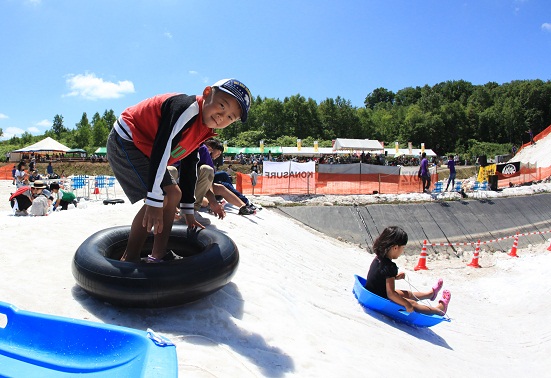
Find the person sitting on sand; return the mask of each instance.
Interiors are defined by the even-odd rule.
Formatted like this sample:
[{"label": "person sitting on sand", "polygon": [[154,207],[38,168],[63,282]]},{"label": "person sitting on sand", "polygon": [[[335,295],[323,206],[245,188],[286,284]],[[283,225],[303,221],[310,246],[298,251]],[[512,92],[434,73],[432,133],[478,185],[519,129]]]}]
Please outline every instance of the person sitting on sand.
[{"label": "person sitting on sand", "polygon": [[61,210],[68,210],[68,206],[71,202],[76,208],[77,206],[76,195],[72,192],[65,190],[61,190],[59,183],[52,183],[50,186],[50,190],[53,196],[54,200],[54,210],[58,208]]},{"label": "person sitting on sand", "polygon": [[42,178],[40,174],[39,174],[37,170],[33,170],[29,177],[30,178],[28,178],[31,183],[36,181],[38,180],[42,180]]},{"label": "person sitting on sand", "polygon": [[32,204],[29,211],[30,215],[35,216],[44,216],[48,215],[50,209],[51,203],[48,197],[49,192],[45,193],[43,192],[47,189],[47,185],[41,180],[37,180],[32,183],[31,190],[33,199],[32,200]]},{"label": "person sitting on sand", "polygon": [[443,280],[439,279],[432,289],[425,292],[412,292],[395,288],[395,280],[405,279],[405,273],[398,273],[398,267],[392,260],[397,258],[403,254],[405,246],[408,241],[407,233],[401,228],[397,226],[391,226],[384,229],[382,233],[378,236],[373,245],[373,249],[376,255],[370,267],[366,281],[365,288],[375,294],[390,300],[399,305],[404,306],[407,312],[417,312],[430,315],[431,314],[441,315],[446,313],[451,297],[450,291],[444,290],[438,305],[434,307],[426,305],[420,304],[416,301],[427,299],[434,301],[443,285]]},{"label": "person sitting on sand", "polygon": [[14,175],[16,187],[19,188],[28,185],[28,173],[24,171],[27,167],[25,162],[21,161],[18,165]]},{"label": "person sitting on sand", "polygon": [[16,216],[28,216],[28,209],[32,204],[33,196],[32,198],[31,188],[28,186],[21,186],[18,191],[10,196],[10,203],[13,210],[13,214]]}]

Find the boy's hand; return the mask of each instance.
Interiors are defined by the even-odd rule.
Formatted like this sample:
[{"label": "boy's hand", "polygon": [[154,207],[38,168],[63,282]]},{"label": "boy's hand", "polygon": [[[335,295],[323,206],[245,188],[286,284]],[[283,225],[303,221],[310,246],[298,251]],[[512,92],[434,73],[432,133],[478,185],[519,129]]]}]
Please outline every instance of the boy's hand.
[{"label": "boy's hand", "polygon": [[210,208],[213,213],[220,219],[223,219],[226,215],[226,214],[222,206],[216,201],[215,202],[210,204]]},{"label": "boy's hand", "polygon": [[146,208],[142,223],[142,226],[149,232],[153,231],[154,234],[158,234],[162,232],[163,226],[163,207],[155,207],[146,205]]},{"label": "boy's hand", "polygon": [[395,278],[397,280],[403,279],[405,278],[405,274],[406,273],[402,272],[398,274],[397,274]]},{"label": "boy's hand", "polygon": [[410,313],[414,311],[414,309],[411,303],[407,302],[407,304],[405,306],[407,312]]},{"label": "boy's hand", "polygon": [[188,228],[194,228],[198,227],[202,229],[205,229],[205,226],[196,221],[194,214],[184,214],[184,215]]}]

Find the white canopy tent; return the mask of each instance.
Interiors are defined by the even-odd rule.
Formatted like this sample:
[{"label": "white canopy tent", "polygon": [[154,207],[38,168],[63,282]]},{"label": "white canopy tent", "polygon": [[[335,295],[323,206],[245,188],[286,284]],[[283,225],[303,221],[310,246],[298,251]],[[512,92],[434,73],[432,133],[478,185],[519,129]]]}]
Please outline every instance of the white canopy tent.
[{"label": "white canopy tent", "polygon": [[22,159],[23,154],[28,154],[32,152],[41,153],[65,153],[70,150],[70,148],[58,142],[50,137],[48,137],[38,142],[20,149],[16,150],[10,152],[10,158],[9,158],[11,162],[18,161]]},{"label": "white canopy tent", "polygon": [[[421,156],[421,149],[417,148],[413,148],[410,153],[410,149],[398,149],[398,153],[396,153],[396,149],[394,148],[385,148],[384,151],[385,151],[385,155],[394,157],[395,156],[412,156],[417,157]],[[428,158],[429,157],[433,157],[438,156],[434,152],[433,150],[425,148],[425,152]]]},{"label": "white canopy tent", "polygon": [[380,142],[376,140],[362,139],[353,139],[337,138],[333,147],[333,150],[363,151],[383,151],[384,147]]},{"label": "white canopy tent", "polygon": [[335,151],[330,147],[318,147],[317,151],[315,151],[314,147],[301,147],[300,152],[297,147],[281,147],[282,151],[282,155],[303,156],[319,156],[324,155],[343,154],[347,154],[351,151]]},{"label": "white canopy tent", "polygon": [[58,142],[50,137],[48,137],[36,143],[26,147],[13,151],[11,151],[17,153],[32,152],[66,152],[70,150],[70,148]]}]

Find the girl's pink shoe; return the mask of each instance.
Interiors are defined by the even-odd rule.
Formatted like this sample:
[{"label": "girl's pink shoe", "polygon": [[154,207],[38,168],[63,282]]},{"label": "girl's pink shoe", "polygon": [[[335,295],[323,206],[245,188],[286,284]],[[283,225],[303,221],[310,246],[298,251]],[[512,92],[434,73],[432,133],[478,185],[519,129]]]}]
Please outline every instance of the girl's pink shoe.
[{"label": "girl's pink shoe", "polygon": [[433,294],[430,300],[433,301],[435,300],[440,290],[442,289],[443,285],[443,279],[441,278],[439,278],[436,284],[432,287],[433,291]]},{"label": "girl's pink shoe", "polygon": [[450,302],[451,296],[451,292],[448,290],[444,290],[442,296],[442,297],[439,301],[439,303],[442,303],[444,308],[443,312],[446,314],[449,302]]}]

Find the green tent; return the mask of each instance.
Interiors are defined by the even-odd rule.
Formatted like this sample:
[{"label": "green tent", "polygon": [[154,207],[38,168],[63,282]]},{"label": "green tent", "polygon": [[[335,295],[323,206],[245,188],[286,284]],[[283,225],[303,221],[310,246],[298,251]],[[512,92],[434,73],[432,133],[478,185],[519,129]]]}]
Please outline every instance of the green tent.
[{"label": "green tent", "polygon": [[[246,154],[261,154],[260,147],[227,147],[224,153],[233,155],[241,153]],[[263,154],[271,153],[273,155],[278,155],[282,154],[282,148],[278,146],[273,147],[264,146],[264,150]]]},{"label": "green tent", "polygon": [[87,153],[84,149],[73,148],[75,149],[71,149],[67,151],[66,150],[66,154],[79,155],[84,157],[88,154]]},{"label": "green tent", "polygon": [[107,153],[106,147],[99,147],[94,153],[94,154],[102,156],[105,156]]}]

